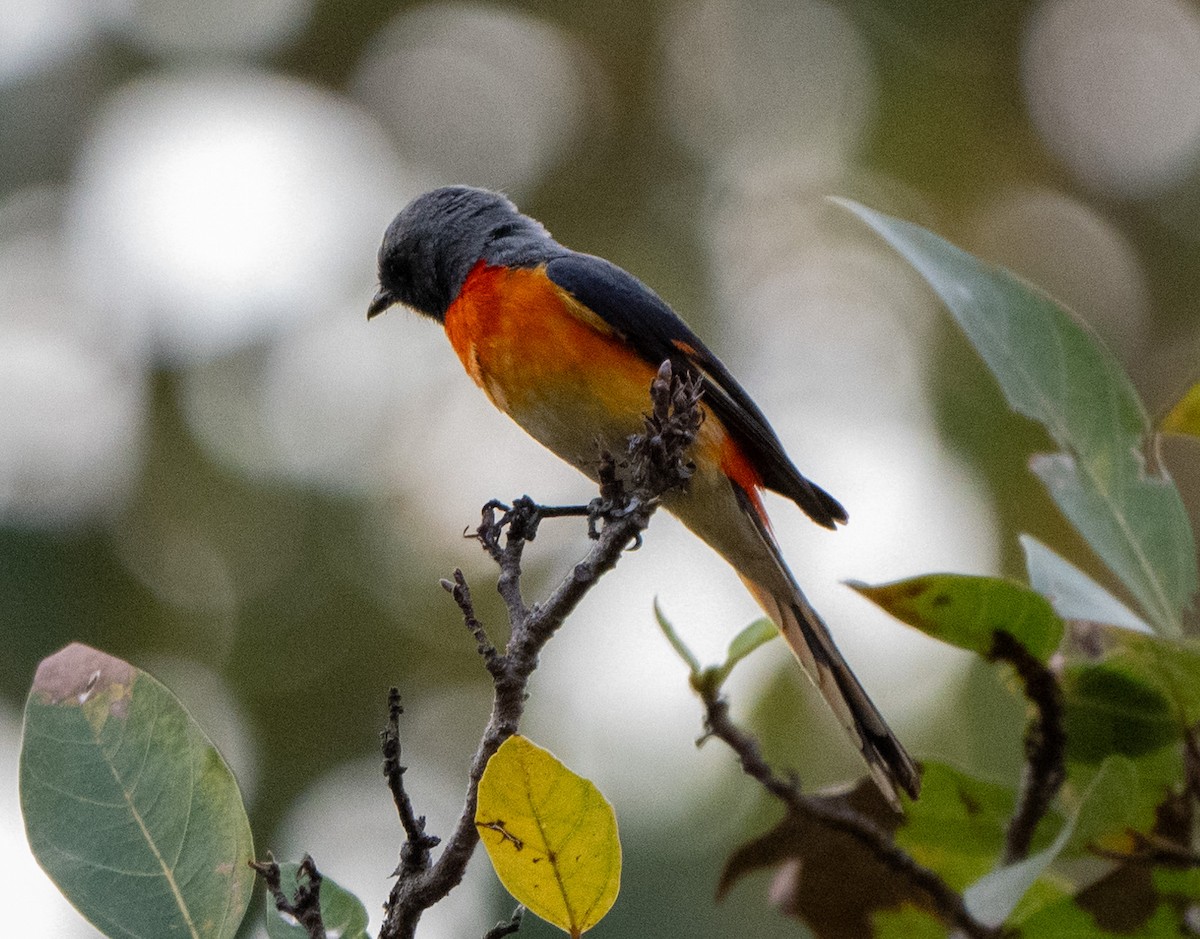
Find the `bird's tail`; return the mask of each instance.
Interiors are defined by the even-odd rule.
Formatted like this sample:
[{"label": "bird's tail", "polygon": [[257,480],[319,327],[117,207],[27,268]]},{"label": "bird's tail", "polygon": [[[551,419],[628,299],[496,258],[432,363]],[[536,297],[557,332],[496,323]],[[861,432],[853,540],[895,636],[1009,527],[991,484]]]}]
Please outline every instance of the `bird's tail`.
[{"label": "bird's tail", "polygon": [[898,789],[902,789],[912,798],[917,798],[920,790],[920,774],[914,762],[890,729],[838,650],[827,627],[780,561],[783,582],[778,588],[770,589],[743,576],[743,580],[760,605],[780,630],[795,656],[860,750],[876,783],[893,807],[900,809]]}]

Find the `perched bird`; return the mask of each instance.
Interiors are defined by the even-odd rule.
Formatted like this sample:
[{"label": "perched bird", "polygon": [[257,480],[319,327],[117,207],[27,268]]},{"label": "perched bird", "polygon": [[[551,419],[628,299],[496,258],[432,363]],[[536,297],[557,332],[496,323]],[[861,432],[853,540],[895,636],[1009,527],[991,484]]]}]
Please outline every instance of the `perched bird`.
[{"label": "perched bird", "polygon": [[523,214],[502,194],[457,185],[428,192],[408,204],[387,228],[378,257],[379,289],[368,310],[369,319],[400,303],[440,322],[467,372],[497,407],[553,452],[595,480],[602,448],[621,453],[628,436],[641,431],[651,382],[664,359],[671,361],[674,373],[701,379],[704,419],[690,454],[696,468],[686,487],[666,494],[662,504],[733,566],[854,740],[883,794],[898,808],[897,788],[916,798],[920,784],[919,772],[838,651],[824,622],[803,594],[783,560],[760,496],[768,488],[794,501],[813,521],[831,530],[848,519],[840,503],[797,471],[762,412],[719,360],[659,296],[626,271],[601,258],[572,251],[556,242],[539,222]]}]

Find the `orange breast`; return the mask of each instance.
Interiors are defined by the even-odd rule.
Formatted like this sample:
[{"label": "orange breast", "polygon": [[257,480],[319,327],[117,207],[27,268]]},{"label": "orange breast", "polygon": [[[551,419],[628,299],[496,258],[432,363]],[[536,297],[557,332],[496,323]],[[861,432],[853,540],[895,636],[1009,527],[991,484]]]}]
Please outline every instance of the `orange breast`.
[{"label": "orange breast", "polygon": [[[649,389],[658,367],[641,358],[597,315],[549,280],[543,269],[490,268],[481,261],[470,273],[458,297],[446,312],[445,328],[452,345],[466,369],[499,408],[514,418],[527,432],[576,467],[592,474],[600,447],[621,453],[628,435],[642,430],[642,415],[650,408]],[[708,411],[693,453],[700,470],[718,471],[732,478],[757,501],[758,473],[715,416]]]},{"label": "orange breast", "polygon": [[543,270],[488,267],[481,262],[473,269],[444,319],[448,337],[467,371],[499,408],[517,420],[529,433],[576,466],[595,457],[597,439],[611,440],[636,430],[648,402],[648,388],[656,370],[630,350],[600,319],[551,282]]}]

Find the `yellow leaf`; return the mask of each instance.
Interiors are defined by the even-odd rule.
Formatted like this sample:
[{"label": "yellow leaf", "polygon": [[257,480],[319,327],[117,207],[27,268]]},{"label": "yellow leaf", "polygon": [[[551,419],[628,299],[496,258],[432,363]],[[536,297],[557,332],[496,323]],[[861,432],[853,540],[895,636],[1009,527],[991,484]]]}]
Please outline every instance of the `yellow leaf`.
[{"label": "yellow leaf", "polygon": [[475,823],[499,879],[514,898],[541,917],[576,938],[596,925],[613,905],[619,889],[621,853],[614,810],[594,784],[572,772],[547,751],[516,734],[505,741],[489,761],[479,785]]},{"label": "yellow leaf", "polygon": [[1162,432],[1200,437],[1200,384],[1195,384],[1162,420],[1159,428]]}]

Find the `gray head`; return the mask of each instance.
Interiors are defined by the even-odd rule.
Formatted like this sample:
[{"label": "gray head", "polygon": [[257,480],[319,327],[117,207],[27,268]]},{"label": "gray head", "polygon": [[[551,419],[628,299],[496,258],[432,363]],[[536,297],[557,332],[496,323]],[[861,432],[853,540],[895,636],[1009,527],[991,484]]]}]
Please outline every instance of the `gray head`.
[{"label": "gray head", "polygon": [[417,197],[400,212],[387,229],[378,256],[380,288],[367,311],[370,319],[398,302],[441,321],[470,271],[481,258],[489,263],[520,267],[535,265],[564,252],[540,223],[522,214],[505,196],[486,190],[462,186],[439,188]]}]

